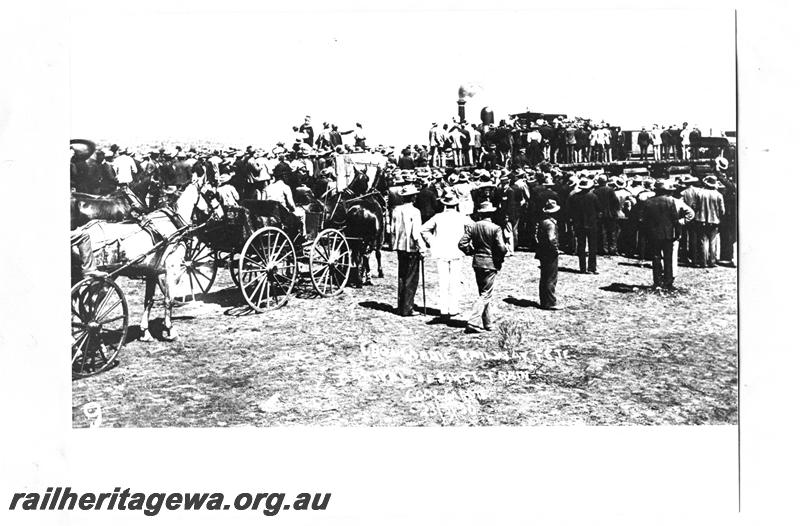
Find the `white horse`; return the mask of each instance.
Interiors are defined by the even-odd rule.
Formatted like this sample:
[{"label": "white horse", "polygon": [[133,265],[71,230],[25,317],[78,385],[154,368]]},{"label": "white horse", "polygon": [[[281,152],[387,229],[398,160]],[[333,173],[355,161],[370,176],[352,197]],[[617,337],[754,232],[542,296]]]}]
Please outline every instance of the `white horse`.
[{"label": "white horse", "polygon": [[[205,198],[202,189],[205,183],[201,179],[190,184],[177,200],[174,211],[168,208],[162,208],[148,214],[137,223],[111,223],[104,221],[93,221],[80,228],[89,235],[95,256],[101,266],[124,264],[148,252],[159,242],[191,224],[193,211],[219,214],[218,208],[211,206]],[[120,274],[130,277],[143,277],[145,281],[144,309],[140,323],[142,341],[150,341],[154,338],[149,329],[150,312],[154,303],[156,284],[164,295],[164,328],[161,338],[170,341],[177,339],[177,333],[172,326],[172,309],[173,289],[177,286],[186,252],[186,243],[176,242],[161,250],[154,251],[141,261],[127,266]]]}]

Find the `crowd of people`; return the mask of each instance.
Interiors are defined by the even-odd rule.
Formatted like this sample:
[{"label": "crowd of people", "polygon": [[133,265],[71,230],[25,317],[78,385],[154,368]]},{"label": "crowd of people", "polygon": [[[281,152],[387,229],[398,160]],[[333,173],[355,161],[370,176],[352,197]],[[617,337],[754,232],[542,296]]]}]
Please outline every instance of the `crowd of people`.
[{"label": "crowd of people", "polygon": [[[561,169],[556,161],[613,160],[616,128],[581,119],[490,125],[434,124],[429,133],[429,145],[406,146],[396,156],[394,148],[368,145],[361,125],[342,133],[335,124],[324,123],[321,133],[315,134],[308,117],[294,129],[292,144],[279,143],[271,148],[222,148],[183,146],[134,149],[114,145],[98,148],[88,157],[71,148],[71,184],[73,191],[106,195],[121,187],[133,190],[151,209],[198,179],[213,190],[224,207],[234,205],[244,198],[278,202],[302,222],[303,208],[312,198],[343,190],[336,182],[336,155],[371,151],[388,159],[373,188],[384,193],[387,202],[388,244],[398,255],[398,315],[412,316],[422,257],[435,260],[439,278],[439,312],[444,318],[459,315],[459,299],[455,284],[461,282],[461,257],[471,256],[479,296],[467,319],[469,332],[492,329],[492,292],[504,260],[521,250],[533,251],[540,262],[539,307],[558,311],[557,289],[559,257],[576,254],[580,273],[598,273],[597,256],[623,255],[641,261],[652,259],[654,288],[672,290],[677,264],[714,268],[721,260],[735,266],[736,220],[736,173],[724,163],[692,166],[691,172],[657,179],[645,170],[634,173]],[[672,127],[661,134],[661,156],[691,157],[692,133],[685,123],[681,134],[689,138],[689,150],[663,137],[675,135]],[[343,145],[342,136],[353,133],[353,145]]]},{"label": "crowd of people", "polygon": [[533,251],[540,262],[539,307],[550,310],[560,309],[556,296],[559,256],[576,255],[580,273],[598,274],[597,256],[624,255],[639,261],[652,260],[654,289],[674,290],[675,270],[679,263],[698,268],[716,267],[724,258],[731,267],[736,265],[736,181],[715,165],[694,168],[692,172],[660,179],[641,173],[630,176],[624,173],[610,177],[602,171],[564,171],[544,161],[531,168],[465,169],[419,168],[393,169],[388,203],[392,212],[391,247],[398,252],[398,315],[414,316],[413,301],[419,278],[419,258],[428,256],[436,262],[439,278],[439,311],[444,318],[457,315],[458,296],[453,284],[460,281],[462,255],[472,256],[479,297],[467,317],[469,333],[492,329],[492,291],[504,260],[521,250]]},{"label": "crowd of people", "polygon": [[402,153],[404,167],[425,165],[434,167],[475,165],[490,169],[499,167],[516,168],[526,165],[532,166],[542,161],[561,164],[623,161],[633,157],[640,159],[666,160],[673,159],[686,160],[699,158],[702,134],[697,126],[691,127],[685,121],[681,127],[656,124],[650,129],[643,127],[641,131],[631,135],[630,142],[636,145],[626,143],[626,134],[617,126],[613,126],[603,121],[597,122],[583,118],[554,117],[550,121],[542,118],[531,120],[519,118],[507,121],[501,119],[498,124],[473,124],[465,122],[433,123],[428,131],[428,145],[407,146]]}]

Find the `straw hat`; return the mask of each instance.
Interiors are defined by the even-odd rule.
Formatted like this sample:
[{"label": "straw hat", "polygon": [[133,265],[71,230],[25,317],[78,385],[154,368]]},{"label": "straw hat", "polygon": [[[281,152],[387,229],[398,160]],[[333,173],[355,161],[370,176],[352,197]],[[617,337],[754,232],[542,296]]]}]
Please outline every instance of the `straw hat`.
[{"label": "straw hat", "polygon": [[456,206],[458,203],[458,198],[455,193],[451,189],[447,189],[444,194],[440,200],[441,204],[445,206]]},{"label": "straw hat", "polygon": [[402,186],[398,192],[398,197],[409,197],[418,194],[419,192],[415,186],[410,184],[408,185]]},{"label": "straw hat", "polygon": [[713,189],[719,189],[724,187],[724,185],[720,184],[716,176],[710,175],[703,178],[703,184],[707,187]]},{"label": "straw hat", "polygon": [[542,212],[545,213],[554,213],[560,210],[560,207],[555,200],[551,199],[549,199],[543,208]]}]

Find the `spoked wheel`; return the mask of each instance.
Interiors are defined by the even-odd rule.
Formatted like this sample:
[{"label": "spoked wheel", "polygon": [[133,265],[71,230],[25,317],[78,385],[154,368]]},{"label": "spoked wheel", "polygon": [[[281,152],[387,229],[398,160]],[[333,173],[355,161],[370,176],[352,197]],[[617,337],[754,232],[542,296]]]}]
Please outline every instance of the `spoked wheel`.
[{"label": "spoked wheel", "polygon": [[123,291],[113,280],[105,278],[88,278],[79,282],[71,289],[72,348],[71,353],[73,378],[82,378],[105,371],[114,365],[118,354],[125,343],[129,320],[128,306]]},{"label": "spoked wheel", "polygon": [[193,237],[184,241],[185,253],[177,279],[178,290],[186,293],[175,297],[176,302],[183,302],[194,301],[198,295],[207,293],[213,285],[217,271],[217,255],[208,244]]},{"label": "spoked wheel", "polygon": [[240,254],[235,252],[230,254],[228,264],[228,266],[231,278],[234,284],[237,288],[240,286],[239,275],[239,266]]},{"label": "spoked wheel", "polygon": [[312,284],[317,293],[323,296],[331,296],[341,293],[346,284],[351,266],[351,254],[347,240],[340,231],[333,229],[325,229],[317,235],[312,245],[309,256],[309,267]]},{"label": "spoked wheel", "polygon": [[294,246],[288,235],[282,229],[267,226],[258,230],[248,239],[243,248],[239,260],[239,286],[246,301],[250,307],[259,312],[276,309],[287,302],[297,277],[297,258]]}]

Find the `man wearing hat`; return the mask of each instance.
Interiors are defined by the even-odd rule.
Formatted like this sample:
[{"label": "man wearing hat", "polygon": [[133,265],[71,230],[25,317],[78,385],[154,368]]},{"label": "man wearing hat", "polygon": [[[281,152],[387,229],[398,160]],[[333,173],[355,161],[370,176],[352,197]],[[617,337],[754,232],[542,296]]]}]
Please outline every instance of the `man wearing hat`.
[{"label": "man wearing hat", "polygon": [[598,212],[599,208],[597,196],[591,190],[594,186],[594,180],[587,178],[581,178],[576,187],[577,191],[568,198],[567,203],[568,214],[576,239],[580,273],[587,273],[587,258],[586,249],[588,243],[588,273],[598,274],[596,262],[597,250]]},{"label": "man wearing hat", "polygon": [[725,208],[724,199],[719,190],[722,186],[715,175],[708,175],[702,179],[703,187],[698,189],[696,197],[684,195],[684,200],[694,211],[698,237],[698,248],[699,252],[697,260],[693,262],[698,268],[715,267],[719,257],[719,226],[722,218],[725,214]]},{"label": "man wearing hat", "polygon": [[507,249],[503,238],[502,229],[490,220],[496,209],[489,200],[480,203],[475,213],[477,221],[472,225],[468,225],[458,245],[459,249],[467,255],[473,255],[473,268],[478,289],[479,295],[468,318],[466,332],[471,333],[492,329],[492,297],[496,276],[501,268]]},{"label": "man wearing hat", "polygon": [[593,191],[598,198],[599,212],[599,225],[598,253],[601,255],[617,255],[618,218],[618,214],[620,209],[620,203],[614,190],[611,185],[607,185],[607,181],[605,175],[599,175],[596,180],[597,185]]},{"label": "man wearing hat", "polygon": [[474,204],[472,198],[472,192],[475,187],[475,185],[471,182],[468,171],[462,171],[458,176],[457,182],[453,185],[453,189],[459,200],[459,212],[468,216],[472,214],[474,209]]},{"label": "man wearing hat", "polygon": [[138,168],[134,160],[130,157],[128,148],[123,148],[119,150],[119,154],[112,162],[113,167],[116,175],[117,184],[121,186],[124,185],[126,186],[132,183],[134,176],[138,174]]},{"label": "man wearing hat", "polygon": [[655,196],[649,198],[643,203],[641,217],[643,228],[652,257],[653,280],[655,288],[672,289],[674,280],[673,267],[673,258],[674,242],[678,237],[678,227],[692,220],[694,215],[691,209],[687,206],[679,206],[678,202],[669,194],[675,189],[669,181],[659,180],[655,186]]},{"label": "man wearing hat", "polygon": [[414,202],[414,206],[420,210],[421,216],[421,221],[424,223],[431,219],[437,212],[441,211],[441,209],[436,189],[433,183],[426,179],[421,180],[421,187],[417,196]]},{"label": "man wearing hat", "polygon": [[225,210],[231,207],[238,206],[239,196],[238,192],[230,183],[232,175],[229,171],[222,171],[216,178],[216,191],[220,202]]},{"label": "man wearing hat", "polygon": [[459,300],[459,285],[461,281],[461,261],[462,255],[457,246],[465,231],[465,227],[471,223],[468,217],[458,212],[458,197],[451,189],[447,189],[441,199],[444,210],[423,224],[421,233],[423,238],[430,247],[431,258],[436,261],[439,281],[439,303],[440,317],[450,317],[460,313]]},{"label": "man wearing hat", "polygon": [[558,276],[558,232],[555,214],[561,209],[554,199],[548,199],[541,210],[541,218],[536,227],[536,259],[540,259],[539,305],[541,309],[554,310],[560,310],[555,293]]},{"label": "man wearing hat", "polygon": [[408,184],[399,189],[398,195],[402,200],[402,204],[395,207],[392,213],[390,229],[389,230],[392,237],[392,248],[397,252],[398,266],[398,279],[397,314],[401,316],[413,316],[414,299],[418,284],[421,256],[420,252],[427,247],[421,233],[422,226],[420,212],[417,208],[413,206],[413,201],[418,192],[414,185]]},{"label": "man wearing hat", "polygon": [[173,163],[174,175],[174,184],[180,189],[182,189],[190,183],[192,179],[192,166],[191,162],[187,160],[186,152],[182,150],[176,153],[176,159]]}]

